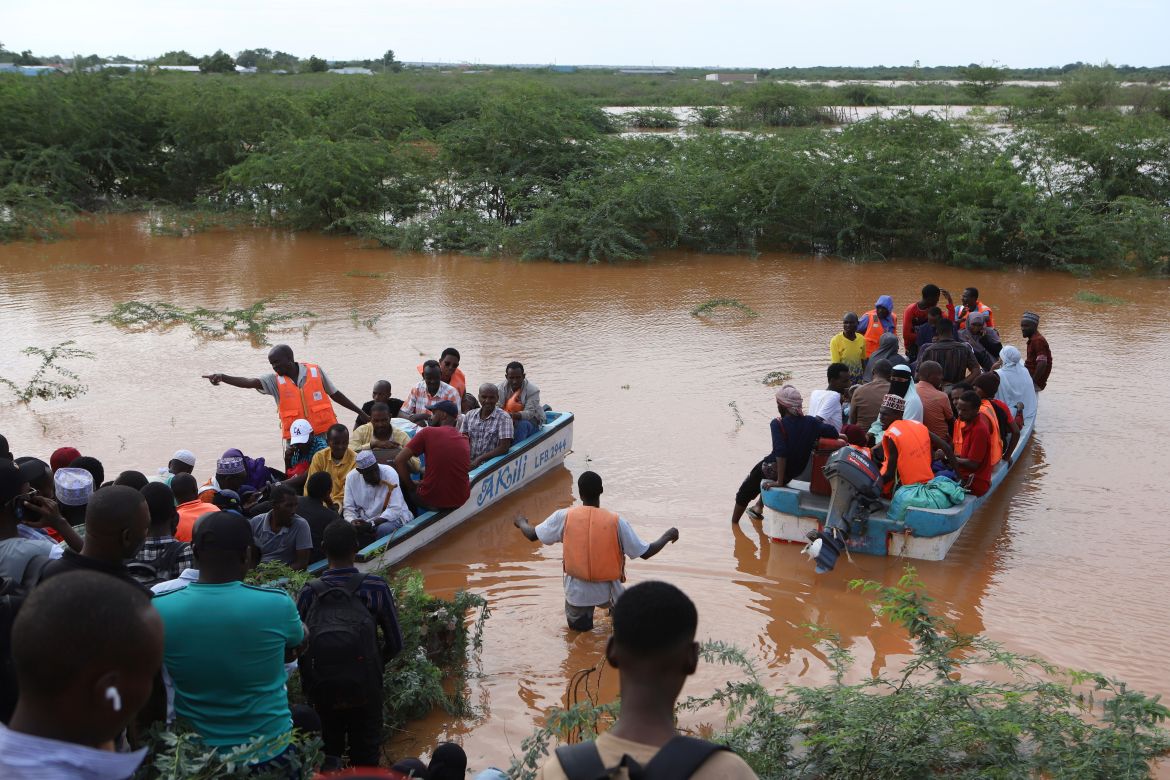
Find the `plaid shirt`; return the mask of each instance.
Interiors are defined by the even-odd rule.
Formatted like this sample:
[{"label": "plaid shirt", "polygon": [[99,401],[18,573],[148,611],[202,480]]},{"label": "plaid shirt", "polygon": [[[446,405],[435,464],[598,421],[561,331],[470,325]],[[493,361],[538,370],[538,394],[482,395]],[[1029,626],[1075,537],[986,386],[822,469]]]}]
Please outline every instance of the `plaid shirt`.
[{"label": "plaid shirt", "polygon": [[486,419],[481,419],[480,410],[472,410],[460,418],[459,430],[470,439],[470,456],[473,461],[482,455],[496,448],[502,439],[510,439],[514,437],[514,426],[510,415],[497,406]]},{"label": "plaid shirt", "polygon": [[[382,662],[386,663],[401,651],[403,642],[393,595],[386,580],[377,575],[367,574],[359,588],[357,594],[364,603],[381,629],[383,642],[382,653]],[[353,575],[359,572],[355,567],[328,569],[319,576],[321,580],[331,586],[345,586]],[[297,608],[303,620],[307,620],[315,595],[311,587],[305,586],[297,598]]]},{"label": "plaid shirt", "polygon": [[433,397],[428,393],[425,381],[421,381],[412,388],[400,412],[401,416],[407,416],[425,413],[429,414],[429,406],[440,401],[450,401],[454,403],[457,410],[461,408],[462,399],[458,391],[446,383],[441,382],[437,393]]},{"label": "plaid shirt", "polygon": [[[167,548],[176,541],[171,535],[148,537],[134,560],[138,562],[151,563],[162,557]],[[191,545],[187,543],[182,543],[182,548],[174,560],[173,568],[158,571],[158,575],[165,580],[176,579],[183,570],[193,568],[193,554]]]}]

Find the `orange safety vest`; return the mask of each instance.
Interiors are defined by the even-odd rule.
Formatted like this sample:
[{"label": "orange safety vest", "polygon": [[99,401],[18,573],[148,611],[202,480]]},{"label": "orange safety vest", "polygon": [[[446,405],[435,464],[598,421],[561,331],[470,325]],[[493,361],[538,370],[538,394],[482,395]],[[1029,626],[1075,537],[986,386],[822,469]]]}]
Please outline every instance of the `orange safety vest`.
[{"label": "orange safety vest", "polygon": [[283,439],[290,439],[290,425],[298,419],[306,419],[311,424],[314,434],[323,434],[337,422],[330,397],[326,392],[321,377],[319,368],[316,364],[302,363],[306,378],[302,389],[295,382],[281,375],[276,375],[278,394],[278,412],[280,417]]},{"label": "orange safety vest", "polygon": [[521,413],[524,409],[524,405],[520,403],[519,399],[520,395],[523,390],[523,385],[521,389],[516,391],[508,397],[503,406],[504,410],[510,414],[513,413]]},{"label": "orange safety vest", "polygon": [[[911,420],[896,420],[886,429],[883,444],[893,436],[898,453],[897,478],[901,485],[910,485],[928,482],[935,477],[932,468],[932,448],[929,430],[921,423]],[[882,475],[887,474],[890,460],[887,448],[887,454],[882,463]]]},{"label": "orange safety vest", "polygon": [[[987,315],[986,326],[994,328],[994,324],[992,310],[980,301],[976,301],[975,312]],[[971,312],[967,310],[967,307],[959,306],[955,314],[956,321],[959,321],[959,329],[966,329],[966,318]]]},{"label": "orange safety vest", "polygon": [[981,403],[980,411],[988,420],[991,430],[991,463],[994,465],[999,463],[1003,455],[1003,443],[1001,438],[998,420],[994,407],[989,400],[985,399]]},{"label": "orange safety vest", "polygon": [[864,335],[865,341],[865,354],[867,359],[878,349],[880,342],[881,336],[888,332],[897,333],[897,317],[895,313],[891,312],[890,317],[893,322],[893,327],[891,331],[886,331],[874,308],[863,316],[868,317],[868,322],[867,329]]},{"label": "orange safety vest", "polygon": [[572,577],[591,582],[625,581],[624,569],[625,561],[619,538],[619,519],[616,513],[590,506],[579,506],[568,510],[563,533],[564,561],[564,571]]}]

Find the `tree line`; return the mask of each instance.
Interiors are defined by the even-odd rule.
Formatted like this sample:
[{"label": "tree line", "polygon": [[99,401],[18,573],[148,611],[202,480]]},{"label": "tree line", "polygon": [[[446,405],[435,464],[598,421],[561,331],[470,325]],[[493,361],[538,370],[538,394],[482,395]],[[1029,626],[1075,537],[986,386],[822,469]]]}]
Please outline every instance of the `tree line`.
[{"label": "tree line", "polygon": [[909,114],[860,122],[826,133],[827,118],[805,91],[791,85],[762,85],[727,95],[733,101],[683,135],[629,138],[590,100],[536,80],[374,79],[194,78],[76,73],[56,78],[0,77],[0,236],[11,238],[50,233],[64,210],[156,205],[247,214],[256,222],[359,234],[402,250],[469,252],[591,262],[636,258],[670,247],[721,253],[782,249],[866,259],[922,257],[966,265],[1012,264],[1083,271],[1098,267],[1165,272],[1170,254],[1170,123],[1154,109],[1123,113],[1108,105],[1085,109],[1041,96],[1014,111],[1012,131]]}]

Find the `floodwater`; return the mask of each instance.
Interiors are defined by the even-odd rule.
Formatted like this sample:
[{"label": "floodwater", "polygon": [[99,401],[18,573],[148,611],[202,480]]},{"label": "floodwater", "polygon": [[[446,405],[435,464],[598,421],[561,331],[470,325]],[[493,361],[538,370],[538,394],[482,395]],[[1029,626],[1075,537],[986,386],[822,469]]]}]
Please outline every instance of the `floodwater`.
[{"label": "floodwater", "polygon": [[[823,385],[828,343],[845,310],[867,311],[878,294],[892,293],[900,313],[927,281],[958,291],[974,283],[997,314],[1006,342],[1021,343],[1015,322],[1025,308],[1038,312],[1056,358],[1032,445],[999,493],[971,522],[944,562],[915,564],[939,609],[966,631],[982,632],[1017,652],[1038,654],[1061,666],[1099,670],[1151,693],[1170,694],[1169,548],[1165,543],[1165,460],[1159,446],[1170,438],[1170,417],[1156,400],[1170,350],[1163,333],[1170,280],[1078,278],[1039,271],[967,271],[910,260],[868,265],[774,253],[755,258],[672,254],[643,263],[589,266],[395,254],[336,237],[251,230],[206,233],[184,238],[151,236],[141,216],[123,216],[78,228],[74,238],[56,243],[0,245],[0,376],[26,378],[34,367],[18,350],[73,339],[97,358],[73,363],[89,390],[76,400],[0,406],[0,427],[16,453],[42,456],[66,443],[102,459],[110,475],[128,467],[150,472],[182,446],[198,454],[197,477],[207,477],[217,454],[230,447],[280,460],[273,402],[251,391],[211,386],[199,375],[216,372],[253,376],[267,370],[264,350],[244,341],[206,341],[187,331],[128,333],[94,321],[120,302],[137,299],[207,307],[243,306],[276,295],[278,308],[314,310],[321,317],[310,327],[272,336],[291,344],[300,358],[319,362],[349,398],[362,402],[376,379],[388,377],[403,396],[421,359],[452,345],[460,349],[470,386],[502,379],[505,363],[520,358],[548,404],[577,413],[574,450],[561,468],[411,558],[437,594],[465,587],[486,596],[493,610],[469,692],[482,717],[459,722],[439,713],[395,739],[396,753],[424,752],[440,737],[463,742],[475,767],[504,766],[548,706],[562,704],[570,677],[601,660],[608,619],[588,634],[571,634],[563,624],[560,550],[529,544],[511,524],[518,511],[537,521],[574,500],[576,475],[591,468],[605,478],[604,505],[622,513],[647,540],[676,525],[682,538],[651,561],[630,562],[630,582],[664,578],[687,590],[699,607],[701,637],[735,642],[756,657],[772,683],[819,684],[829,679],[822,652],[808,639],[807,623],[836,631],[857,660],[853,678],[898,668],[910,651],[904,634],[874,619],[864,597],[846,586],[855,577],[895,583],[905,561],[859,556],[818,577],[794,545],[771,544],[746,517],[737,530],[727,523],[735,489],[751,465],[768,450],[773,391],[760,382],[769,371],[786,369],[805,395]],[[693,317],[689,310],[711,298],[737,298],[760,314]],[[730,673],[704,664],[685,694],[706,694]],[[601,696],[616,694],[616,676],[601,674]],[[1127,302],[1090,303],[1086,293]]]}]

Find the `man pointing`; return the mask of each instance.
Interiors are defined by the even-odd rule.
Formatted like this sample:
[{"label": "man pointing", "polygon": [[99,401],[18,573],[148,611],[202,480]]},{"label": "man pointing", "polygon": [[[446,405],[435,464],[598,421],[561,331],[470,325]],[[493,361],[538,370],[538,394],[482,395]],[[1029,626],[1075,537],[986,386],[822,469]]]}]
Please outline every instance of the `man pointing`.
[{"label": "man pointing", "polygon": [[328,447],[325,434],[337,421],[331,400],[356,413],[360,423],[370,420],[363,411],[335,387],[321,368],[315,364],[296,362],[291,347],[281,344],[272,348],[267,357],[273,371],[258,378],[244,378],[218,373],[202,376],[218,387],[221,382],[236,387],[254,389],[275,399],[282,428],[282,438],[287,443],[290,438],[290,429],[293,422],[299,419],[309,420],[314,435],[310,438],[310,455]]}]

